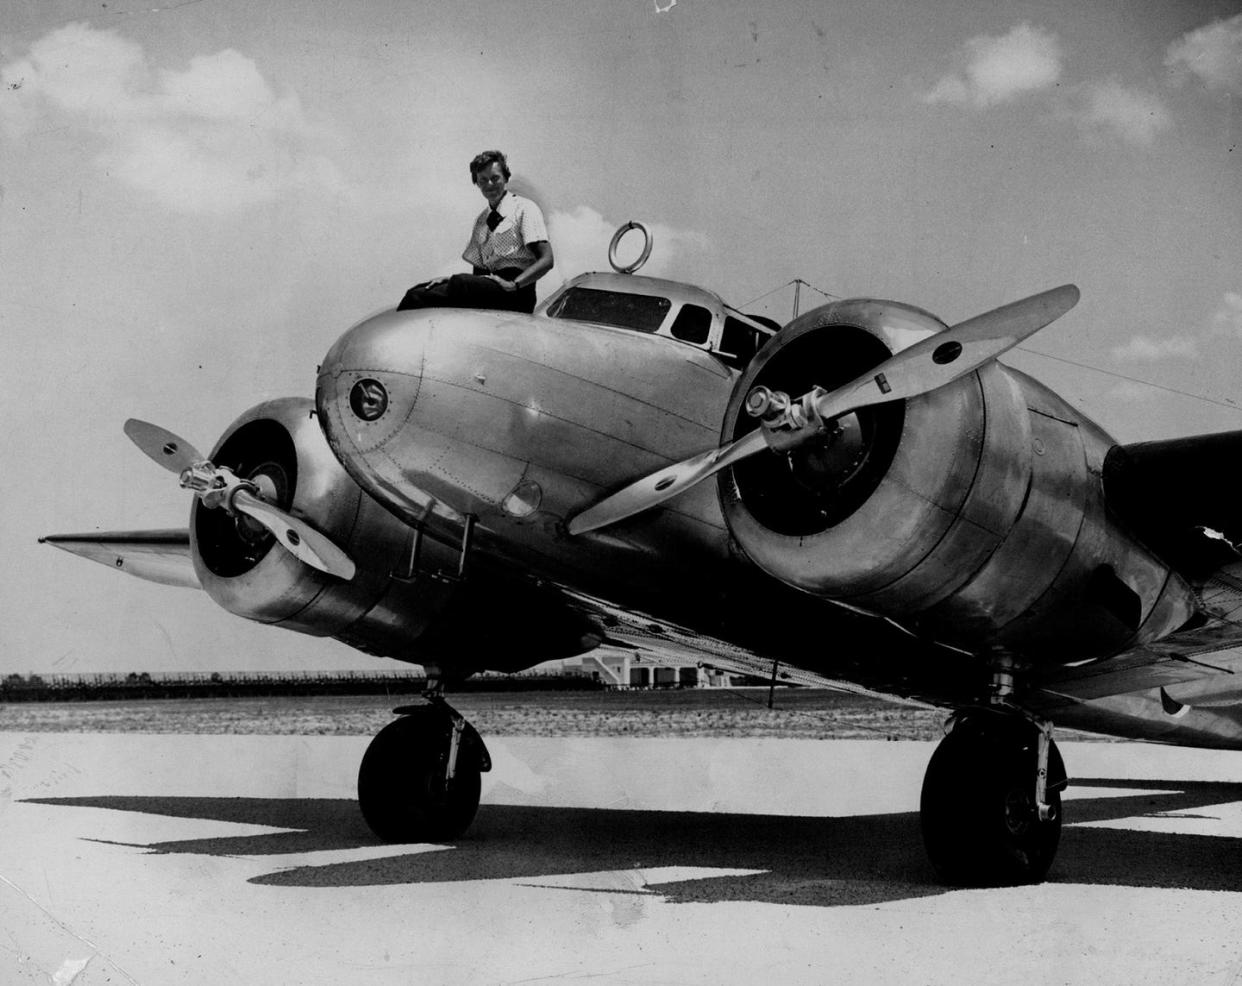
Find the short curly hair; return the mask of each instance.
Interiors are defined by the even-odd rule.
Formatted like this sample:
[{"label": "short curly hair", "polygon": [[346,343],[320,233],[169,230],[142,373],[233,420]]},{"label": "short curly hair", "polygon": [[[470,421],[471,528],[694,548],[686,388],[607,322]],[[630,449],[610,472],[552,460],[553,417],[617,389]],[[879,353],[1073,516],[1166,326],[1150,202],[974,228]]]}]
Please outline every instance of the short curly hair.
[{"label": "short curly hair", "polygon": [[471,184],[477,184],[477,174],[493,164],[498,164],[507,182],[511,176],[505,155],[500,150],[488,150],[479,153],[470,163]]}]

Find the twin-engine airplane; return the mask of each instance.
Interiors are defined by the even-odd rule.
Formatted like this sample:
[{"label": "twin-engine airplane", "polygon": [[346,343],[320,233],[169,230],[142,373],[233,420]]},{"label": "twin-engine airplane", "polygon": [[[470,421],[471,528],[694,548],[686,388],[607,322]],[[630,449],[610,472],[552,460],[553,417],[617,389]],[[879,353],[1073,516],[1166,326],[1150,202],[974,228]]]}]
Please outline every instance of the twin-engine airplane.
[{"label": "twin-engine airplane", "polygon": [[1242,432],[1121,446],[1053,392],[995,358],[1073,307],[1079,291],[1068,284],[951,326],[908,304],[866,299],[831,302],[779,327],[731,308],[707,290],[638,275],[616,261],[617,232],[609,256],[614,272],[579,275],[530,315],[447,309],[383,313],[354,326],[335,343],[320,366],[315,399],[270,400],[240,415],[206,458],[164,428],[130,420],[127,434],[196,494],[188,530],[49,536],[46,542],[153,581],[201,588],[230,613],[424,666],[431,682],[426,704],[401,708],[366,750],[358,778],[360,809],[377,836],[390,842],[455,839],[473,821],[490,756],[478,732],[444,701],[444,689],[480,670],[513,671],[608,645],[796,682],[826,685],[952,709],[947,734],[931,758],[920,799],[924,842],[936,870],[949,882],[998,883],[1042,880],[1057,848],[1066,775],[1051,725],[1201,747],[1242,748],[1242,556],[1242,517],[1223,474],[1242,447]]}]

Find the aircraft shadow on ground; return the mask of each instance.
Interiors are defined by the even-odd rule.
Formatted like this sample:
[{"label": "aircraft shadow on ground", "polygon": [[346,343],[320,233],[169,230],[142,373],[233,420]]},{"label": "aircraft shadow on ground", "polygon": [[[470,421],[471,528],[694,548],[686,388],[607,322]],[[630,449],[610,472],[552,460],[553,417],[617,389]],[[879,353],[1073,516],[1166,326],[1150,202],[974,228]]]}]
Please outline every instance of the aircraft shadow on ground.
[{"label": "aircraft shadow on ground", "polygon": [[[357,861],[288,867],[250,880],[259,885],[293,887],[373,886],[506,879],[552,887],[569,875],[676,867],[763,871],[759,873],[648,883],[637,888],[675,902],[747,901],[828,906],[870,904],[946,893],[924,856],[917,813],[835,817],[812,817],[494,805],[484,804],[468,836],[450,844],[452,851],[424,851]],[[1242,838],[1147,832],[1107,827],[1074,827],[1073,823],[1114,821],[1175,813],[1242,801],[1242,784],[1076,779],[1077,786],[1142,790],[1139,794],[1075,800],[1068,804],[1059,854],[1049,878],[1054,882],[1208,890],[1242,890]],[[146,797],[106,796],[34,799],[30,803],[106,809],[276,827],[290,831],[151,843],[139,847],[151,852],[225,856],[276,855],[376,847],[352,800]]]}]

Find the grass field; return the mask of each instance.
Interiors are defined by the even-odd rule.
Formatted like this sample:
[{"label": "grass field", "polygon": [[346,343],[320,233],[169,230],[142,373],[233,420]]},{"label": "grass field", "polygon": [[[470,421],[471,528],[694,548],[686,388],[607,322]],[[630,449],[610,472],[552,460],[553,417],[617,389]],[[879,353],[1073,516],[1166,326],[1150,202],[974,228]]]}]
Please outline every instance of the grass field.
[{"label": "grass field", "polygon": [[[736,737],[935,739],[941,734],[945,713],[895,705],[856,696],[815,689],[777,689],[774,710],[767,707],[768,691],[764,688],[635,691],[462,693],[448,698],[485,735],[685,737],[731,736]],[[278,734],[307,735],[373,735],[391,720],[393,707],[422,701],[411,695],[188,699],[117,702],[15,703],[0,706],[0,731]]]},{"label": "grass field", "polygon": [[[873,699],[818,689],[789,688],[776,690],[774,709],[767,708],[767,688],[562,692],[478,692],[449,695],[450,703],[471,721],[483,736],[771,737],[825,739],[939,740],[947,712],[889,704]],[[419,696],[338,696],[0,704],[0,732],[118,732],[196,734],[319,735],[373,735],[391,720],[393,707],[422,702]],[[1060,729],[1060,738],[1104,739],[1090,734]]]}]

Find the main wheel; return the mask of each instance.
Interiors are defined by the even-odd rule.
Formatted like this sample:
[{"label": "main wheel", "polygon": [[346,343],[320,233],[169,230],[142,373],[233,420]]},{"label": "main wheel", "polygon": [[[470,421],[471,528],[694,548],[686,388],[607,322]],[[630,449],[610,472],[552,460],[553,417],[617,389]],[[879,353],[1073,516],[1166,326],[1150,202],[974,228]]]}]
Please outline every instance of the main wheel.
[{"label": "main wheel", "polygon": [[393,843],[436,841],[457,838],[467,830],[478,809],[481,787],[479,763],[469,750],[460,750],[453,779],[445,781],[452,724],[446,715],[405,715],[383,728],[371,742],[361,762],[358,778],[358,798],[361,811],[370,829],[383,841]]},{"label": "main wheel", "polygon": [[1054,743],[1049,752],[1047,799],[1052,817],[1041,819],[1034,799],[1039,732],[1024,721],[986,715],[961,720],[935,750],[926,772],[921,797],[921,824],[925,848],[940,877],[951,884],[986,886],[1042,882],[1055,856],[1061,829],[1061,790],[1066,785],[1064,764]]}]

